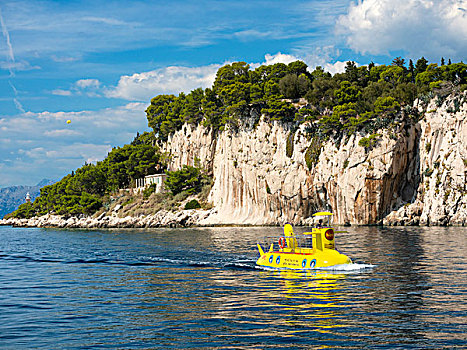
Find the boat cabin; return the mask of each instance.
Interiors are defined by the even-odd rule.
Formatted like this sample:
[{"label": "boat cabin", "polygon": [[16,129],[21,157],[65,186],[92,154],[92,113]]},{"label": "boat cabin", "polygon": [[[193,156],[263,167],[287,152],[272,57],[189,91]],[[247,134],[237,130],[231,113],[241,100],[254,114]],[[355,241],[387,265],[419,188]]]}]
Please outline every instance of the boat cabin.
[{"label": "boat cabin", "polygon": [[312,254],[317,252],[315,251],[324,251],[324,249],[335,249],[335,243],[334,239],[335,235],[335,230],[330,224],[330,217],[334,214],[327,212],[318,212],[312,216],[319,217],[324,217],[324,219],[320,219],[316,227],[313,227],[311,232],[306,232],[299,234],[293,233],[293,228],[291,224],[286,224],[284,227],[284,235],[280,237],[277,241],[271,244],[270,251],[276,251],[288,253],[293,253]]}]

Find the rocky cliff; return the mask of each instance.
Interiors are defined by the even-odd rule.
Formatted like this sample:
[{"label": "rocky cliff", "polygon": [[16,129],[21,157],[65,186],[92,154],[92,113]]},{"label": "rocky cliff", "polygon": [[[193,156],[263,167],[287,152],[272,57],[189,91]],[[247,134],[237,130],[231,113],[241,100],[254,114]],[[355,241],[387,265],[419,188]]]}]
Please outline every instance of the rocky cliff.
[{"label": "rocky cliff", "polygon": [[325,209],[335,213],[334,222],[340,224],[437,225],[467,225],[467,92],[442,99],[435,98],[428,102],[417,100],[414,105],[385,127],[370,135],[358,132],[340,139],[322,142],[313,136],[312,124],[302,124],[298,129],[276,122],[272,123],[255,114],[238,131],[228,130],[216,133],[201,126],[184,125],[182,129],[169,137],[162,149],[170,155],[169,170],[179,170],[184,164],[204,167],[214,177],[214,184],[209,195],[213,208],[209,210],[185,210],[177,212],[160,211],[152,215],[122,216],[116,208],[95,218],[66,218],[49,215],[40,218],[0,220],[0,224],[21,226],[92,227],[145,227],[229,224],[280,225],[289,222],[296,224],[311,224],[311,213]]},{"label": "rocky cliff", "polygon": [[[448,97],[443,101],[435,99],[428,103],[416,101],[415,106],[422,117],[415,120],[404,114],[393,123],[389,129],[379,130],[370,141],[367,135],[356,133],[348,138],[313,145],[316,141],[307,137],[307,125],[303,124],[298,130],[291,130],[289,126],[265,121],[259,117],[259,123],[251,123],[237,131],[227,130],[214,135],[202,126],[194,127],[187,125],[171,136],[163,148],[171,155],[170,170],[178,169],[184,164],[194,165],[198,163],[213,173],[214,184],[209,197],[215,209],[199,224],[282,224],[287,221],[296,224],[307,224],[313,212],[323,209],[332,210],[335,214],[335,222],[343,224],[415,224],[465,225],[467,221],[466,177],[467,163],[467,97],[465,93]],[[364,136],[368,142],[365,148],[360,141]],[[305,157],[307,151],[311,154],[308,166]]]},{"label": "rocky cliff", "polygon": [[413,166],[409,168],[409,172],[417,172],[419,179],[416,183],[416,188],[413,198],[402,206],[396,211],[391,212],[384,220],[385,224],[457,225],[467,225],[467,219],[467,93],[461,95],[451,96],[443,102],[435,98],[428,104],[418,106],[419,110],[424,113],[424,117],[417,125],[419,132],[418,146],[419,150]]}]

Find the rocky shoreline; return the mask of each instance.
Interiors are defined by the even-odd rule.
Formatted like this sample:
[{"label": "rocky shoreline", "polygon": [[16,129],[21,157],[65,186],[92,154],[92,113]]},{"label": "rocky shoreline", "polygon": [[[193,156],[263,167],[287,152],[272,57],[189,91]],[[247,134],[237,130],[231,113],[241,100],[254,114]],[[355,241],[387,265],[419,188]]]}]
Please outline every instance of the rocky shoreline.
[{"label": "rocky shoreline", "polygon": [[130,216],[120,217],[114,214],[109,216],[104,213],[97,217],[92,217],[88,216],[82,217],[67,217],[47,214],[47,215],[25,219],[12,218],[0,220],[0,226],[27,227],[38,227],[43,228],[47,227],[60,228],[147,228],[170,227],[181,227],[200,226],[199,223],[210,215],[213,210],[199,210],[193,209],[173,212],[162,210],[153,215],[134,217]]},{"label": "rocky shoreline", "polygon": [[[96,217],[85,216],[83,217],[67,217],[48,214],[43,216],[26,219],[11,218],[7,219],[0,219],[0,226],[26,227],[35,228],[79,228],[83,229],[104,228],[155,228],[168,227],[172,228],[181,227],[219,226],[221,224],[214,224],[208,220],[210,215],[216,214],[216,209],[205,210],[194,209],[190,210],[183,210],[174,212],[162,210],[153,215],[143,215],[136,217],[130,216],[120,217],[113,213],[109,216],[104,213]],[[396,215],[390,215],[381,223],[385,226],[465,226],[465,222],[455,223],[437,222],[433,223],[425,222],[415,219],[415,220],[409,215],[404,218],[399,217]],[[295,225],[302,226],[307,226],[312,225],[311,218],[301,222]],[[238,223],[226,223],[222,225],[238,226]],[[246,226],[257,226],[252,224]]]}]

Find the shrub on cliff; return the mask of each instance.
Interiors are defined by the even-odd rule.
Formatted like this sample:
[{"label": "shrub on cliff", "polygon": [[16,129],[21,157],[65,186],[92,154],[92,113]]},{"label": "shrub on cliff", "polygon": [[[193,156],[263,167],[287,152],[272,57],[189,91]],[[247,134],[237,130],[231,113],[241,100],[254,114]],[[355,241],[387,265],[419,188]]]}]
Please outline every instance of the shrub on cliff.
[{"label": "shrub on cliff", "polygon": [[165,186],[169,189],[172,195],[176,195],[182,192],[186,192],[188,194],[192,194],[200,192],[203,184],[202,180],[204,176],[202,174],[200,169],[192,166],[184,165],[182,169],[177,171],[167,171],[167,178],[165,182]]},{"label": "shrub on cliff", "polygon": [[186,203],[184,209],[187,210],[193,209],[197,209],[201,208],[201,206],[199,202],[195,199],[192,200]]},{"label": "shrub on cliff", "polygon": [[370,150],[378,143],[379,137],[383,136],[380,134],[375,133],[368,136],[369,137],[364,137],[359,140],[359,146],[364,147],[366,152]]},{"label": "shrub on cliff", "polygon": [[295,132],[291,131],[288,135],[287,137],[286,146],[286,153],[287,157],[291,158],[293,154],[294,146],[293,139],[294,141]]},{"label": "shrub on cliff", "polygon": [[322,142],[317,136],[313,137],[310,144],[305,153],[305,161],[309,170],[311,170],[316,163],[318,162],[320,154],[321,154]]}]

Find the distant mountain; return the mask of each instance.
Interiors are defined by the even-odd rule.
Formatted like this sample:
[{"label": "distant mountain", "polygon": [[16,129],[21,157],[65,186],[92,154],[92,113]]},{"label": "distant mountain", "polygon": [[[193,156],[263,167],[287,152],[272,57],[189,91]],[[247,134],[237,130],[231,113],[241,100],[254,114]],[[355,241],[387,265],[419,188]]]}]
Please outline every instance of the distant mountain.
[{"label": "distant mountain", "polygon": [[25,199],[28,192],[29,192],[32,201],[39,196],[41,188],[48,185],[55,183],[55,181],[47,179],[42,179],[37,185],[33,186],[15,186],[0,188],[0,218],[3,218],[6,214],[10,213],[18,208],[20,204],[25,203]]}]

